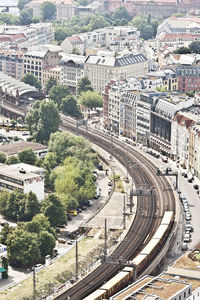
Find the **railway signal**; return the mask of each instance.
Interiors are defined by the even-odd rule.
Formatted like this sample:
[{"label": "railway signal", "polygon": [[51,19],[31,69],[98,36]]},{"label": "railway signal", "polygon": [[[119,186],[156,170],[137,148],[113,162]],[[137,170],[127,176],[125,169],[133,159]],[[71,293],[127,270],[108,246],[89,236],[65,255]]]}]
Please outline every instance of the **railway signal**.
[{"label": "railway signal", "polygon": [[173,172],[167,168],[165,170],[158,168],[157,171],[157,176],[175,176],[176,178],[176,183],[175,188],[178,189],[178,172]]}]

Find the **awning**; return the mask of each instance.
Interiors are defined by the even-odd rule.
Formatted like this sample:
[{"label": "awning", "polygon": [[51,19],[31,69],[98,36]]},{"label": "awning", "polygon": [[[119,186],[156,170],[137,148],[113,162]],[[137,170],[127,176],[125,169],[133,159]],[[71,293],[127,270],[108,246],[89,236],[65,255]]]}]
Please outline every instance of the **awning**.
[{"label": "awning", "polygon": [[5,272],[7,270],[3,268],[1,266],[0,268],[0,272]]}]

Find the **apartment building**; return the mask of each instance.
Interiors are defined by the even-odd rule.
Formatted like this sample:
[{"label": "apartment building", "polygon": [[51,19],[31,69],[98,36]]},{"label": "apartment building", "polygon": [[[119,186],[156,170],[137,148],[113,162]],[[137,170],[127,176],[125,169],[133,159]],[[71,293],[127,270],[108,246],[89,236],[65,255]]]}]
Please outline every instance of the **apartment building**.
[{"label": "apartment building", "polygon": [[[56,19],[59,20],[67,20],[72,18],[75,14],[75,7],[74,3],[70,0],[48,0],[48,2],[55,4],[56,8]],[[25,5],[26,8],[32,8],[33,10],[33,17],[39,17],[39,19],[42,15],[41,10],[41,6],[44,1],[42,0],[34,0]]]},{"label": "apartment building", "polygon": [[54,42],[54,31],[53,27],[51,23],[39,23],[37,24],[30,24],[29,26],[7,25],[0,25],[0,41],[2,45],[5,49],[13,49],[20,50],[20,51],[26,48],[33,46],[41,45],[50,44]]},{"label": "apartment building", "polygon": [[53,67],[44,67],[42,73],[42,85],[45,89],[45,87],[47,83],[50,78],[54,78],[56,81],[58,85],[62,84],[62,68],[60,66],[57,66]]},{"label": "apartment building", "polygon": [[42,172],[41,174],[41,168],[37,168],[37,167],[22,163],[18,163],[20,164],[8,165],[1,165],[0,168],[0,189],[6,189],[10,191],[17,189],[23,193],[28,193],[31,191],[35,193],[39,201],[42,201],[44,198],[44,176]]},{"label": "apartment building", "polygon": [[126,54],[117,56],[116,53],[106,52],[102,52],[95,55],[91,55],[87,57],[84,68],[85,70],[85,76],[87,76],[91,82],[94,89],[99,92],[103,92],[107,81],[109,81],[113,78],[122,78],[124,79],[136,76],[142,75],[146,75],[148,71],[148,63],[146,57],[142,54],[137,54],[135,55],[131,53]]},{"label": "apartment building", "polygon": [[19,51],[12,50],[8,50],[0,49],[0,71],[7,75],[16,79],[21,79],[23,75],[23,57],[24,53]]},{"label": "apartment building", "polygon": [[60,54],[62,51],[60,47],[55,45],[44,45],[46,46],[41,46],[34,49],[36,50],[31,50],[27,51],[24,55],[23,61],[24,67],[24,74],[31,73],[42,83],[45,78],[43,76],[43,70],[48,67],[51,67],[59,65],[61,57]]},{"label": "apartment building", "polygon": [[119,51],[128,47],[135,46],[139,41],[140,32],[134,27],[130,26],[118,26],[116,27],[108,27],[102,28],[89,32],[83,33],[76,35],[72,35],[71,37],[67,37],[62,43],[61,46],[65,53],[71,53],[73,49],[76,49],[81,55],[85,55],[88,48],[104,48],[112,50],[116,50]]},{"label": "apartment building", "polygon": [[68,86],[71,91],[75,94],[76,93],[76,89],[79,81],[84,75],[84,65],[86,58],[85,56],[70,54],[62,54],[62,56],[60,64],[62,72],[62,78],[61,80],[62,84]]}]

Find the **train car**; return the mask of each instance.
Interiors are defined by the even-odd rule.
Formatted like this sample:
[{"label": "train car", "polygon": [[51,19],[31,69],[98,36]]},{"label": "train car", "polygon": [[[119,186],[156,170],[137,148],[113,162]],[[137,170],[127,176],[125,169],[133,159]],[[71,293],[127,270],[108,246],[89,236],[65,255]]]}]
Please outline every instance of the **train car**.
[{"label": "train car", "polygon": [[89,295],[85,298],[82,300],[101,300],[106,299],[107,295],[107,291],[100,289],[97,290],[93,292],[93,293]]},{"label": "train car", "polygon": [[141,253],[137,255],[132,261],[132,263],[136,265],[137,267],[137,275],[138,275],[143,271],[144,267],[146,264],[148,257],[146,254],[141,254]]},{"label": "train car", "polygon": [[107,291],[107,297],[106,299],[113,295],[114,294],[123,287],[127,285],[130,281],[131,280],[132,282],[133,273],[133,269],[132,267],[130,272],[129,270],[125,271],[123,270],[116,275],[103,285],[103,286],[99,289]]},{"label": "train car", "polygon": [[161,225],[165,225],[163,224],[169,225],[173,220],[173,215],[174,217],[173,211],[166,211],[162,219]]},{"label": "train car", "polygon": [[168,228],[168,225],[164,224],[163,225],[161,224],[155,234],[154,233],[153,239],[157,239],[161,240],[165,234]]}]

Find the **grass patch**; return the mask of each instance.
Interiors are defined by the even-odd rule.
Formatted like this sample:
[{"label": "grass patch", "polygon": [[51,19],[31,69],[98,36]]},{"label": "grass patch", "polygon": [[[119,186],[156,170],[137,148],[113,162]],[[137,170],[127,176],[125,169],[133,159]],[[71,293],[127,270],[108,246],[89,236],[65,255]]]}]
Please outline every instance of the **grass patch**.
[{"label": "grass patch", "polygon": [[125,193],[124,187],[122,181],[120,177],[120,175],[116,175],[118,174],[114,175],[115,185],[115,192]]},{"label": "grass patch", "polygon": [[[52,291],[53,287],[57,287],[65,282],[75,274],[75,245],[70,251],[51,265],[36,274],[36,289],[39,296],[45,295]],[[78,243],[79,263],[82,270],[92,263],[93,259],[98,253],[103,241],[91,238],[85,238]],[[9,300],[28,300],[33,299],[33,278],[32,276],[27,279],[23,281],[11,288],[3,291],[0,294],[0,299]]]}]

